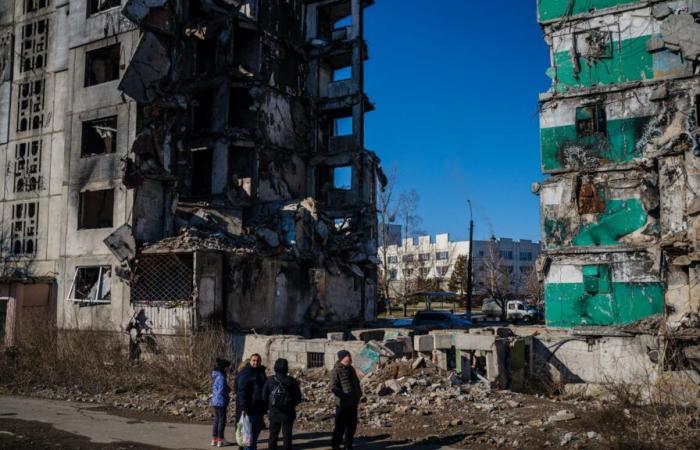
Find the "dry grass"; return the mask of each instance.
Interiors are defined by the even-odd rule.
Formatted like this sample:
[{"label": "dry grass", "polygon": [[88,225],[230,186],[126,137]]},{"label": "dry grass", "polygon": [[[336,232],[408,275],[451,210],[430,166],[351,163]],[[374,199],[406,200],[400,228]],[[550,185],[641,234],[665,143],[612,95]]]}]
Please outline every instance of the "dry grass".
[{"label": "dry grass", "polygon": [[0,385],[20,391],[27,391],[37,386],[77,388],[85,392],[95,394],[117,389],[135,392],[150,390],[169,392],[177,391],[187,395],[209,391],[210,375],[216,357],[231,357],[231,347],[222,329],[208,329],[194,335],[158,339],[159,347],[154,351],[144,354],[142,360],[137,364],[130,362],[127,356],[128,337],[124,334],[83,331],[58,331],[44,323],[40,326],[23,328],[31,329],[33,333],[23,333],[16,347],[5,349],[0,355]]}]

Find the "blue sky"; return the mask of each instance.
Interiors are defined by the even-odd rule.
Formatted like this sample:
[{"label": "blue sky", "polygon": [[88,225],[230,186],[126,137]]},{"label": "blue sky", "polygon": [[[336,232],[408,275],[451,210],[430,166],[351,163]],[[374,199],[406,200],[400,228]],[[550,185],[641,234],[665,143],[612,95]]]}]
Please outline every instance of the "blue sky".
[{"label": "blue sky", "polygon": [[431,234],[447,232],[454,238],[462,239],[467,236],[467,199],[471,199],[474,209],[475,239],[487,239],[493,232],[498,236],[539,240],[538,198],[529,191],[531,183],[542,179],[539,167],[537,100],[539,92],[547,90],[549,81],[545,74],[548,64],[548,51],[536,20],[535,0],[441,0],[434,2],[411,0],[378,0],[365,11],[365,37],[368,42],[370,58],[366,65],[365,88],[377,109],[366,116],[366,147],[378,153],[385,168],[397,165],[399,170],[399,189],[415,189],[421,195],[419,213],[423,217],[422,229]]}]

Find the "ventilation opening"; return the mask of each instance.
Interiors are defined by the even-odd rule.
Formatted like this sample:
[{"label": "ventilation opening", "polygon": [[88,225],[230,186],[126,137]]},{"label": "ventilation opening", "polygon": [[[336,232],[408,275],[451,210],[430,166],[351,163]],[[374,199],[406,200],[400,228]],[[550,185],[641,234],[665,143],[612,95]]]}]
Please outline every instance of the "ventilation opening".
[{"label": "ventilation opening", "polygon": [[307,352],[307,368],[320,368],[324,366],[325,353],[321,352]]}]

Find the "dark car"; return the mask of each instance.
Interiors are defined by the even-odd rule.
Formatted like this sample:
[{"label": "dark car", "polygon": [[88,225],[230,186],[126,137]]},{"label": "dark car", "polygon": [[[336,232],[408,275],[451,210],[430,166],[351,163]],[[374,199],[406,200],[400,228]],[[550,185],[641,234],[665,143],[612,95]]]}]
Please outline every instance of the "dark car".
[{"label": "dark car", "polygon": [[470,321],[460,318],[455,315],[448,312],[436,311],[420,311],[415,314],[411,324],[415,327],[427,327],[435,329],[466,328],[472,325]]}]

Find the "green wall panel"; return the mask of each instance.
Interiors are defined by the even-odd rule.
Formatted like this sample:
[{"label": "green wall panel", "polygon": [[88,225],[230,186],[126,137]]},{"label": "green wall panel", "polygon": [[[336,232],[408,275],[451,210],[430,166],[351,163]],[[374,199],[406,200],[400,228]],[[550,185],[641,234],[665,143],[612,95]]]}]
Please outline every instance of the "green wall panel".
[{"label": "green wall panel", "polygon": [[575,153],[580,156],[580,149],[585,149],[584,159],[588,159],[596,165],[608,163],[626,163],[631,161],[640,154],[636,147],[651,117],[638,117],[624,119],[610,120],[606,122],[607,132],[605,136],[597,136],[577,137],[575,124],[558,127],[540,129],[540,141],[542,164],[543,171],[550,171],[566,169],[578,169],[579,167],[566,166],[566,162],[571,162],[573,158],[567,158],[567,148],[575,149]]},{"label": "green wall panel", "polygon": [[643,227],[647,221],[648,215],[642,204],[640,199],[633,198],[624,200],[616,199],[607,200],[604,212],[598,215],[596,223],[583,226],[572,240],[573,246],[612,246],[620,244],[619,239]]},{"label": "green wall panel", "polygon": [[662,283],[620,283],[612,282],[610,293],[601,293],[593,294],[586,292],[585,284],[573,283],[545,284],[545,312],[547,327],[567,327],[587,325],[618,325],[630,323],[652,315],[663,313],[664,301],[664,287]]},{"label": "green wall panel", "polygon": [[538,13],[540,21],[546,21],[570,15],[574,15],[587,12],[596,9],[602,9],[620,5],[639,2],[641,0],[550,0],[538,0]]},{"label": "green wall panel", "polygon": [[579,58],[579,66],[580,70],[577,77],[574,72],[574,66],[570,51],[559,52],[554,55],[555,66],[557,67],[555,85],[556,89],[562,91],[569,87],[586,87],[598,84],[606,85],[654,78],[654,66],[652,54],[647,51],[646,43],[652,37],[648,35],[612,43],[611,58],[603,58],[589,66],[585,58]]}]

